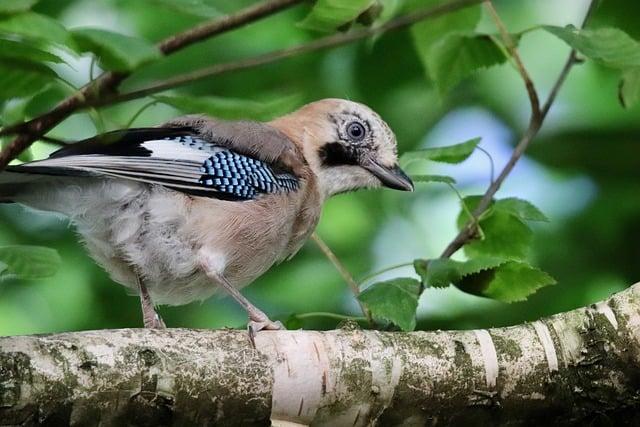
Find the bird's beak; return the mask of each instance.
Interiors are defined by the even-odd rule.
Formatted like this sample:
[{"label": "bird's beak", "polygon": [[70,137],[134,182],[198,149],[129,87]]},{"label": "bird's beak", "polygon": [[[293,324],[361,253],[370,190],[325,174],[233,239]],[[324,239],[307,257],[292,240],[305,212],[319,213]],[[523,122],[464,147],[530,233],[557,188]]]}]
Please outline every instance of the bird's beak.
[{"label": "bird's beak", "polygon": [[406,174],[397,164],[391,167],[384,166],[372,160],[370,160],[363,164],[362,166],[380,180],[383,186],[393,189],[405,191],[413,191],[414,187],[413,183],[409,177]]}]

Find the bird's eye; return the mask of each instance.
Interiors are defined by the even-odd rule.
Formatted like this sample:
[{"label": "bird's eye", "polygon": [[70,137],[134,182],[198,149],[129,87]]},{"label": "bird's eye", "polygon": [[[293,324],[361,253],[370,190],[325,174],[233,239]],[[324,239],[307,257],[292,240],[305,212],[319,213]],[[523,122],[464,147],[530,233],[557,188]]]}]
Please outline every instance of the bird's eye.
[{"label": "bird's eye", "polygon": [[365,135],[365,128],[360,122],[353,122],[349,123],[346,129],[348,135],[351,140],[356,141],[360,141],[364,139]]}]

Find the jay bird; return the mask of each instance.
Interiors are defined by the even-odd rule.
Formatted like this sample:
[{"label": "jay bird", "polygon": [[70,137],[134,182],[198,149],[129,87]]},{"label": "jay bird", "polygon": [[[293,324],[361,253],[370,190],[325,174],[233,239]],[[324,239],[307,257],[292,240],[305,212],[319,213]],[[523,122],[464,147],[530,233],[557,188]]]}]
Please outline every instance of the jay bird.
[{"label": "jay bird", "polygon": [[375,112],[362,104],[340,99],[325,99],[306,105],[294,112],[266,123],[250,121],[225,121],[198,115],[176,118],[158,127],[113,131],[61,148],[46,159],[9,167],[0,174],[0,202],[16,202],[40,210],[58,212],[70,217],[93,259],[109,273],[113,280],[139,293],[145,327],[160,328],[165,325],[156,312],[154,304],[180,305],[209,297],[222,288],[247,311],[250,331],[282,328],[280,322],[273,322],[238,291],[267,271],[274,264],[290,258],[298,251],[316,227],[324,201],[332,195],[358,189],[383,186],[399,190],[413,191],[412,181],[398,166],[396,139],[389,127]]}]

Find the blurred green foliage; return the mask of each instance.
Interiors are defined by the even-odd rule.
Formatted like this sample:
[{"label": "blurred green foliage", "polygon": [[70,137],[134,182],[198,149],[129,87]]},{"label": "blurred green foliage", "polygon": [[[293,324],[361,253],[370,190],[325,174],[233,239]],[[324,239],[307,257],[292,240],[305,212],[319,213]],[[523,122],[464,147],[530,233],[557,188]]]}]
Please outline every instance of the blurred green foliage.
[{"label": "blurred green foliage", "polygon": [[[71,141],[125,126],[150,126],[182,113],[199,111],[230,118],[244,116],[264,120],[323,97],[341,97],[363,102],[379,112],[397,134],[400,153],[412,151],[407,168],[423,182],[412,195],[381,190],[341,195],[327,202],[318,231],[357,280],[396,263],[404,265],[367,281],[432,275],[436,283],[455,283],[460,287],[428,287],[416,302],[414,280],[392,282],[399,306],[418,307],[417,328],[474,328],[510,324],[592,303],[635,282],[640,275],[638,245],[640,208],[638,170],[639,124],[638,27],[632,17],[640,7],[620,0],[605,0],[595,11],[587,32],[563,27],[569,24],[579,27],[589,1],[526,0],[519,2],[496,0],[494,4],[517,43],[522,59],[544,99],[566,59],[569,44],[589,59],[571,72],[541,132],[498,195],[501,199],[479,223],[487,238],[466,248],[467,256],[507,256],[466,263],[463,251],[434,271],[420,270],[439,254],[456,233],[456,217],[467,218],[452,185],[464,196],[483,193],[493,172],[483,152],[473,149],[478,144],[491,155],[499,171],[527,124],[529,104],[522,81],[496,39],[497,29],[484,9],[479,6],[415,25],[410,31],[391,32],[369,40],[244,71],[225,74],[155,96],[75,115],[56,127],[48,136]],[[200,68],[300,44],[335,30],[388,20],[398,13],[440,1],[383,1],[353,2],[354,9],[331,12],[337,0],[302,5],[159,59],[153,42],[253,3],[235,0],[13,0],[0,5],[0,117],[3,125],[30,118],[45,111],[99,74],[100,68],[137,71],[121,85],[124,91]],[[0,276],[0,335],[141,326],[139,304],[89,259],[66,220],[13,205],[0,205],[0,246],[29,245],[56,248],[63,266],[50,278]],[[294,318],[304,328],[333,328],[340,317],[307,316],[291,317],[292,313],[321,312],[361,315],[355,299],[331,264],[311,242],[293,260],[276,267],[242,292],[276,319]],[[244,325],[246,315],[228,298],[215,298],[201,303],[160,309],[169,326],[209,328]],[[378,316],[394,321],[393,304],[379,294],[380,282],[360,297],[378,302]],[[443,160],[443,151],[431,149],[466,141],[456,152],[444,151],[444,158],[465,162],[446,166],[414,159]],[[52,143],[37,142],[26,156],[43,157],[56,148]],[[533,265],[547,272],[558,281],[519,303],[499,302],[519,300],[552,279]],[[401,315],[396,322],[407,329],[414,327],[412,319]],[[518,199],[527,199],[544,210],[549,222],[541,212]],[[0,258],[0,271],[11,265]],[[527,31],[544,25],[547,30]]]}]

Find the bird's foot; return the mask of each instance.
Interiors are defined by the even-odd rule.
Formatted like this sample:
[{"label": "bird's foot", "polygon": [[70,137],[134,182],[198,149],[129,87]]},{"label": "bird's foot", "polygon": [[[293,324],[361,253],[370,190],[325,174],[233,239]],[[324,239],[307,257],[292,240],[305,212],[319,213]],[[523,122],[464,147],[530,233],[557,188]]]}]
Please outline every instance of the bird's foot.
[{"label": "bird's foot", "polygon": [[250,318],[247,327],[249,335],[249,338],[253,347],[255,348],[255,338],[258,332],[265,330],[287,330],[281,321],[271,321],[267,316],[263,314],[262,316],[257,316],[254,319]]}]

